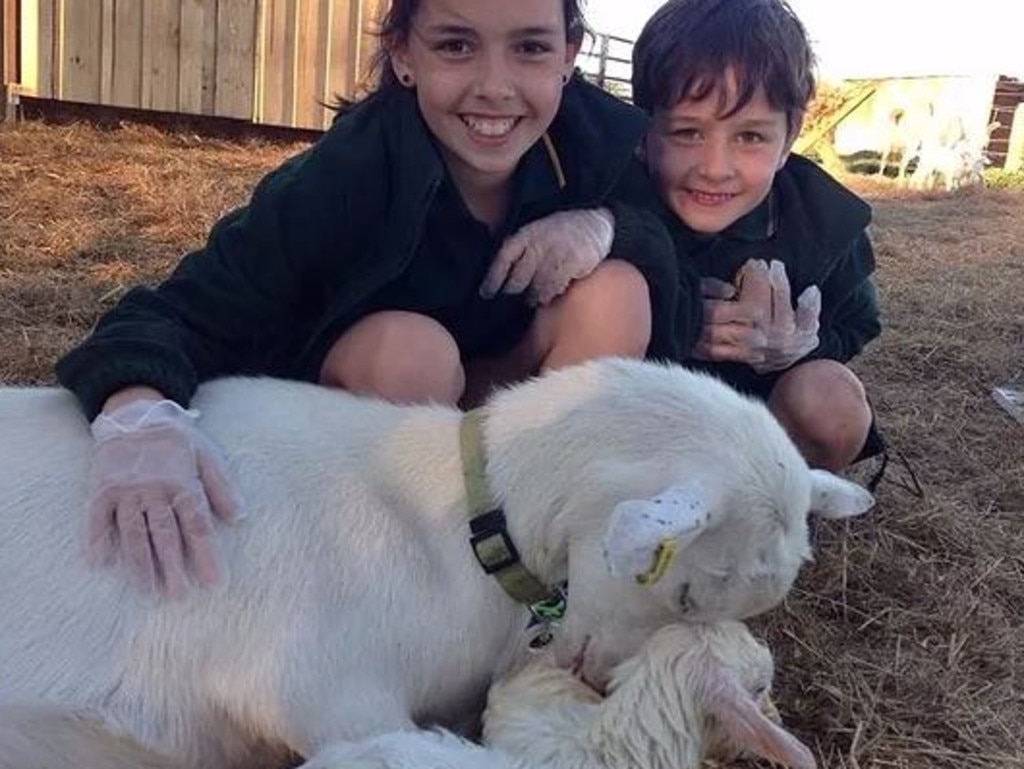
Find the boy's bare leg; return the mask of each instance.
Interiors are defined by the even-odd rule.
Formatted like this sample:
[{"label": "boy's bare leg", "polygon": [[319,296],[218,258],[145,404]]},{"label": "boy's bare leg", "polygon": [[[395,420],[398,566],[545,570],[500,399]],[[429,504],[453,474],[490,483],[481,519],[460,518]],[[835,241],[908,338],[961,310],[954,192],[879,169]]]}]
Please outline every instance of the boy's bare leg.
[{"label": "boy's bare leg", "polygon": [[855,374],[843,364],[830,360],[816,360],[796,365],[779,378],[768,401],[769,408],[785,428],[811,466],[836,472],[847,466],[857,457],[867,438],[872,419],[872,413],[862,384]]}]

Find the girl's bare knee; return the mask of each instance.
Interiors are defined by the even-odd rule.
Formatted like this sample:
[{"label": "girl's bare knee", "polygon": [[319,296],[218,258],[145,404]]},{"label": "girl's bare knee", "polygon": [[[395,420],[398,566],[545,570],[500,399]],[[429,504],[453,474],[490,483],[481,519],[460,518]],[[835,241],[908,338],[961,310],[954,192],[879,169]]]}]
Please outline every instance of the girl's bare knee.
[{"label": "girl's bare knee", "polygon": [[638,269],[627,262],[613,259],[604,262],[588,276],[573,283],[564,295],[538,313],[537,324],[547,324],[550,351],[544,367],[566,365],[593,358],[609,356],[643,357],[651,338],[651,307],[647,282]]},{"label": "girl's bare knee", "polygon": [[356,393],[404,403],[434,402],[456,404],[461,396],[465,385],[465,376],[456,342],[443,326],[428,316],[404,311],[382,311],[365,317],[348,329],[331,347],[321,367],[320,380],[322,384]]}]

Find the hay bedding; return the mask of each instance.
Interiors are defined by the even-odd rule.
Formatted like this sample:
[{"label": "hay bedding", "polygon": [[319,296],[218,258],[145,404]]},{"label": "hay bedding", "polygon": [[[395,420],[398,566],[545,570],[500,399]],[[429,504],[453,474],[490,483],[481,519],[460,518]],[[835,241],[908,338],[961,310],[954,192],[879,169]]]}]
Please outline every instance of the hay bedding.
[{"label": "hay bedding", "polygon": [[[926,491],[922,500],[906,491],[907,471],[897,464],[878,491],[879,507],[869,518],[817,528],[817,555],[784,607],[755,624],[777,651],[779,701],[785,718],[830,767],[1024,767],[1024,429],[996,407],[988,394],[995,385],[1024,383],[1024,193],[1002,191],[917,195],[865,180],[855,184],[872,200],[886,332],[857,363],[893,444],[905,455]],[[52,383],[51,365],[130,284],[157,279],[202,238],[214,219],[244,200],[259,176],[304,145],[219,139],[128,124],[102,129],[90,123],[51,124],[31,121],[0,125],[0,383]]]}]

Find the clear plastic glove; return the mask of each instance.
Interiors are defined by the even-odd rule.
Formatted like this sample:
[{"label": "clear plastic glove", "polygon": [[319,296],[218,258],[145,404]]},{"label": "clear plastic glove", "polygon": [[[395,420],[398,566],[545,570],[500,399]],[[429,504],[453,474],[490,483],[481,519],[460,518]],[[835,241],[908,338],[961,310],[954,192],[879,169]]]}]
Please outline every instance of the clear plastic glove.
[{"label": "clear plastic glove", "polygon": [[[820,290],[814,285],[807,287],[798,298],[795,311],[792,303],[790,286],[784,263],[774,260],[768,266],[767,275],[770,292],[769,304],[770,312],[761,316],[760,328],[766,334],[761,361],[752,361],[751,365],[759,374],[786,369],[814,350],[820,344],[818,335],[821,304]],[[763,282],[765,272],[762,267],[755,275],[755,282]],[[746,283],[740,288],[739,301],[743,303]]]},{"label": "clear plastic glove", "polygon": [[610,252],[614,237],[615,219],[607,208],[558,212],[525,225],[503,243],[480,289],[480,295],[490,298],[500,290],[509,294],[518,294],[527,291],[530,303],[536,305],[547,304],[563,293],[572,281],[589,275]]},{"label": "clear plastic glove", "polygon": [[198,412],[184,409],[172,401],[134,401],[95,418],[91,428],[95,440],[91,468],[91,488],[87,536],[87,555],[93,564],[110,562],[119,547],[131,581],[145,594],[154,594],[161,590],[170,598],[180,598],[189,591],[188,562],[200,586],[209,587],[218,583],[224,573],[213,529],[213,515],[227,522],[243,518],[241,503],[228,481],[223,462],[216,447],[194,425]]},{"label": "clear plastic glove", "polygon": [[701,281],[704,303],[704,324],[701,336],[694,348],[694,357],[706,360],[739,362],[746,363],[759,373],[781,370],[789,367],[815,349],[819,343],[818,333],[821,304],[820,290],[815,286],[808,287],[799,297],[795,311],[792,306],[790,288],[784,264],[778,261],[751,260],[743,266],[737,277],[739,287],[710,277]]}]

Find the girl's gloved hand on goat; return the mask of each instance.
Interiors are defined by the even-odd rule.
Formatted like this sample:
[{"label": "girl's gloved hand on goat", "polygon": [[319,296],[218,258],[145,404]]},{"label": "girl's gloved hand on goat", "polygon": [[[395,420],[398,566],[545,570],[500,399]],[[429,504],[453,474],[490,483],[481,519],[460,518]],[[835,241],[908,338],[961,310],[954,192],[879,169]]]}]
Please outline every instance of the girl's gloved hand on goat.
[{"label": "girl's gloved hand on goat", "polygon": [[91,468],[87,539],[87,555],[93,563],[108,563],[119,549],[130,579],[143,593],[153,594],[160,591],[172,598],[180,598],[189,591],[188,563],[201,587],[217,585],[224,573],[216,543],[213,518],[234,522],[242,517],[242,504],[229,481],[218,449],[194,424],[199,412],[184,409],[170,400],[133,400],[98,416],[90,427],[95,440]]}]

